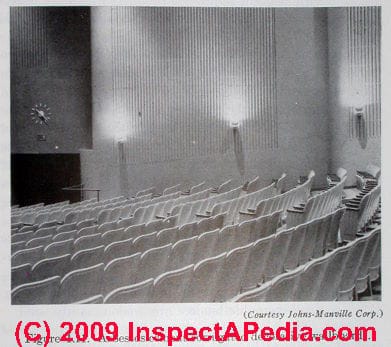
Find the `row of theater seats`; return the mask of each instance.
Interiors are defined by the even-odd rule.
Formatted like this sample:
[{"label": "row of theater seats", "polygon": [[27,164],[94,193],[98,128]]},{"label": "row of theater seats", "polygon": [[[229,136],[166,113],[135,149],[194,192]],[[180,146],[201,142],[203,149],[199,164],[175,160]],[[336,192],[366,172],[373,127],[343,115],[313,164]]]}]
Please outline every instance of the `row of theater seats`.
[{"label": "row of theater seats", "polygon": [[330,185],[328,189],[313,196],[306,203],[301,206],[294,206],[292,209],[288,209],[287,222],[287,226],[292,226],[300,224],[312,219],[322,216],[336,210],[340,206],[343,196],[343,190],[346,179],[346,175],[338,182],[332,185]]},{"label": "row of theater seats", "polygon": [[231,300],[237,302],[287,301],[342,301],[351,300],[371,287],[371,283],[377,280],[380,275],[380,227],[354,240],[328,253],[322,257],[313,260],[291,271],[284,273],[265,283],[257,288],[238,295]]},{"label": "row of theater seats", "polygon": [[[176,225],[176,217],[171,217],[164,220],[159,220],[144,224],[134,225],[126,228],[118,226],[116,222],[112,223],[106,223],[99,226],[95,224],[88,225],[88,226],[73,223],[39,229],[35,231],[31,231],[15,234],[11,236],[11,247],[12,257],[17,252],[29,248],[42,245],[45,246],[54,243],[62,242],[71,238],[80,238],[89,236],[93,234],[97,234],[102,235],[103,239],[110,240],[112,236],[119,233],[127,238],[137,236],[172,227]],[[212,220],[209,220],[203,224],[210,224]],[[215,223],[218,218],[217,218],[213,219]]]},{"label": "row of theater seats", "polygon": [[[163,260],[156,262],[164,264],[164,259],[169,259],[177,265],[158,269],[151,278],[155,280],[166,271],[176,271],[182,266],[194,264],[201,259],[185,257],[194,247],[205,251],[203,256],[217,256],[220,251],[229,253],[234,248],[247,247],[246,242],[253,242],[256,234],[260,248],[252,256],[272,253],[272,243],[276,254],[286,251],[282,258],[284,262],[265,267],[268,271],[260,272],[260,277],[251,275],[253,282],[247,287],[240,284],[239,290],[248,289],[278,275],[285,270],[292,269],[313,257],[322,255],[328,250],[336,247],[340,219],[345,209],[339,209],[323,218],[319,218],[294,228],[287,228],[284,212],[282,223],[279,222],[281,213],[301,199],[304,209],[308,207],[311,186],[314,173],[312,172],[302,184],[282,194],[278,194],[278,185],[284,183],[284,175],[272,185],[251,193],[242,190],[238,197],[228,200],[230,206],[235,206],[237,215],[243,207],[251,220],[238,224],[238,220],[232,217],[234,208],[228,209],[229,214],[219,220],[219,226],[215,222],[222,214],[212,219],[214,206],[225,204],[225,200],[234,189],[219,193],[207,188],[207,197],[199,198],[198,194],[203,192],[194,193],[189,202],[177,205],[175,215],[165,219],[159,219],[153,212],[160,203],[177,199],[164,199],[140,208],[153,219],[146,224],[132,224],[141,220],[133,217],[127,218],[115,217],[113,221],[107,223],[105,217],[111,218],[113,212],[120,208],[132,206],[126,199],[121,198],[110,204],[93,202],[88,205],[93,209],[99,206],[102,224],[98,224],[96,219],[77,220],[77,222],[55,227],[49,232],[48,228],[16,233],[12,236],[17,261],[20,265],[13,268],[13,286],[39,278],[56,274],[48,270],[51,262],[59,264],[57,268],[63,268],[57,274],[63,279],[73,272],[80,277],[89,266],[94,266],[102,262],[107,267],[109,263],[141,253],[140,257],[149,254],[148,259],[161,253]],[[322,213],[335,206],[336,192],[341,185],[337,183],[324,193],[319,194],[323,199],[315,199]],[[274,222],[261,223],[262,220],[271,220],[271,216],[261,216],[254,219],[255,214],[251,214],[253,207],[267,200],[273,200],[272,210],[282,206],[273,214]],[[38,245],[37,255],[30,258],[31,262],[22,264],[26,259],[23,252],[32,245]],[[55,255],[59,249],[63,252],[64,256],[47,258],[47,255]],[[270,191],[273,197],[262,201],[265,191]],[[87,298],[80,296],[65,301],[70,302]],[[202,207],[206,211],[205,215],[196,216]],[[223,184],[224,190],[231,188],[228,181]],[[21,295],[15,295],[15,303],[19,303]],[[29,287],[21,289],[24,293],[32,291]],[[301,258],[294,255],[299,248],[299,254],[303,254]],[[47,247],[51,244],[47,253],[41,251]],[[106,290],[97,295],[109,295]],[[15,293],[21,291],[20,287],[14,288]],[[253,237],[247,238],[250,229]],[[49,253],[55,243],[54,253]],[[264,245],[271,248],[266,253]],[[181,226],[179,219],[187,223]],[[57,301],[57,293],[51,300]],[[210,301],[222,301],[217,297]],[[26,253],[34,254],[31,248]],[[143,200],[151,202],[157,198]],[[136,276],[130,286],[135,285]],[[199,222],[189,222],[201,218]],[[37,282],[47,281],[47,277]],[[38,285],[33,283],[21,286]],[[206,251],[213,248],[214,253]],[[85,218],[86,214],[77,214]],[[72,264],[73,268],[63,264]],[[157,270],[150,266],[150,271]],[[39,268],[47,269],[42,272]],[[241,258],[235,255],[234,259]],[[114,285],[111,289],[117,290]],[[253,244],[249,249],[253,250]]]},{"label": "row of theater seats", "polygon": [[[42,203],[23,207],[16,206],[11,209],[11,219],[12,229],[16,231],[23,225],[38,225],[55,221],[69,223],[65,219],[67,213],[89,209],[93,207],[104,206],[107,208],[113,208],[111,205],[121,201],[125,204],[135,204],[154,199],[153,203],[160,201],[172,199],[174,197],[166,196],[174,193],[177,195],[191,195],[205,190],[205,182],[201,183],[191,187],[187,190],[180,190],[182,186],[179,184],[165,189],[162,194],[156,194],[156,190],[154,187],[138,192],[135,197],[128,199],[124,197],[117,197],[97,202],[95,198],[76,203],[71,204],[67,201],[46,205]],[[214,193],[220,193],[228,191],[232,184],[232,180],[229,180],[212,189]],[[67,218],[73,218],[71,215]],[[82,215],[80,220],[84,219]]]},{"label": "row of theater seats", "polygon": [[[171,243],[176,245],[178,241],[186,239],[192,240],[200,235],[200,240],[207,244],[199,250],[204,250],[213,245],[223,224],[224,214],[195,223],[191,223],[182,227],[172,227],[146,234],[144,233],[143,228],[136,228],[132,227],[125,231],[121,230],[109,231],[103,234],[96,234],[79,237],[75,240],[71,239],[48,244],[44,249],[42,245],[34,248],[29,248],[16,252],[12,258],[13,268],[12,283],[13,287],[26,282],[29,278],[34,279],[41,278],[46,273],[39,268],[43,267],[51,273],[47,268],[58,262],[52,259],[57,256],[72,253],[71,264],[60,266],[63,274],[72,269],[95,264],[104,260],[108,262],[114,258],[128,255]],[[253,221],[250,239],[255,239],[264,235],[269,231],[275,231],[279,221],[279,214],[271,215]],[[221,230],[221,235],[232,234],[237,229],[227,228]],[[243,224],[236,233],[237,237],[242,234],[241,230],[248,227]],[[187,245],[186,241],[174,248],[179,250]],[[225,241],[221,243],[222,248],[231,239],[227,237]],[[33,275],[38,271],[40,275]],[[215,232],[207,233],[215,229]]]},{"label": "row of theater seats", "polygon": [[[306,204],[310,196],[313,180],[315,175],[315,171],[311,171],[304,182],[293,188],[281,194],[276,195],[266,199],[258,200],[254,207],[247,207],[247,210],[239,210],[238,215],[239,221],[247,220],[253,218],[272,213],[276,211],[281,210],[285,212],[289,209],[295,206],[299,206],[303,204]],[[232,210],[232,205],[234,210],[233,217],[236,218],[236,202],[234,200],[227,209],[227,212]],[[218,211],[221,213],[223,209],[216,209],[216,213]],[[233,219],[232,221],[233,223],[237,219]]]},{"label": "row of theater seats", "polygon": [[[187,191],[173,191],[181,185],[177,185],[164,190],[162,195],[153,195],[151,191],[155,191],[155,187],[137,193],[135,198],[127,199],[124,197],[119,197],[97,202],[94,199],[83,202],[68,205],[68,202],[51,205],[41,206],[38,210],[32,209],[18,213],[13,211],[11,218],[12,226],[12,232],[19,232],[19,229],[25,225],[39,227],[46,227],[54,225],[56,223],[65,223],[65,224],[92,219],[99,224],[120,219],[125,219],[136,214],[137,218],[147,210],[150,218],[155,218],[155,216],[167,216],[174,207],[192,201],[203,199],[207,199],[209,204],[214,204],[229,199],[234,198],[235,194],[228,195],[222,194],[232,190],[233,181],[229,180],[214,188],[205,188],[205,182],[192,187]],[[277,189],[281,190],[285,183],[284,174],[275,184]],[[256,186],[260,185],[260,180],[258,176],[256,179],[249,183],[252,192]],[[237,188],[235,193],[245,192],[243,186]],[[136,212],[140,207],[149,207],[140,210]],[[155,205],[153,212],[150,206]]]},{"label": "row of theater seats", "polygon": [[[44,267],[46,271],[52,272],[46,268],[55,263],[57,264],[57,260],[52,260],[58,256],[68,254],[70,255],[70,263],[66,266],[61,266],[61,271],[65,273],[70,270],[88,266],[103,261],[106,263],[117,257],[126,256],[138,252],[142,252],[171,243],[176,243],[180,240],[197,237],[213,230],[219,230],[222,225],[224,215],[214,218],[210,218],[209,223],[194,223],[181,228],[177,227],[171,227],[145,234],[142,227],[129,230],[117,230],[109,231],[103,234],[97,233],[76,238],[72,238],[47,244],[21,250],[14,253],[11,260],[13,273],[12,278],[12,285],[13,287],[26,282],[30,278],[41,278],[45,273],[43,270],[37,271],[39,267]],[[38,271],[40,275],[33,276]]]},{"label": "row of theater seats", "polygon": [[[89,216],[88,210],[78,211],[65,217],[65,222],[68,223],[83,219],[95,219],[98,224],[116,221],[120,219],[125,223],[129,219],[129,223],[136,224],[149,222],[157,218],[165,218],[171,215],[178,215],[178,224],[181,225],[197,220],[196,215],[203,217],[208,215],[214,206],[218,205],[223,202],[239,199],[240,203],[246,206],[252,206],[253,202],[261,200],[279,193],[285,183],[285,173],[276,182],[265,188],[255,191],[245,192],[241,186],[227,190],[230,186],[231,181],[227,181],[221,185],[224,189],[218,189],[208,188],[201,190],[191,190],[188,196],[183,196],[183,192],[176,192],[136,203],[132,201],[114,209],[109,209],[101,210],[98,216],[91,211]],[[195,187],[201,187],[206,188],[204,183]],[[226,224],[230,224],[228,220]]]},{"label": "row of theater seats", "polygon": [[74,210],[78,211],[87,208],[91,208],[95,206],[110,206],[118,204],[125,200],[125,197],[117,197],[115,198],[107,199],[99,202],[93,199],[71,204],[67,201],[59,206],[53,207],[46,207],[52,205],[46,205],[41,208],[32,210],[19,214],[11,215],[11,232],[20,232],[22,227],[29,226],[44,227],[53,225],[64,222],[65,216],[70,212]]},{"label": "row of theater seats", "polygon": [[374,221],[373,218],[378,210],[380,205],[381,195],[381,186],[377,183],[366,183],[362,191],[356,197],[345,202],[346,208],[346,212],[342,221],[341,228],[341,235],[344,240],[354,240],[356,232],[365,231],[370,224]]},{"label": "row of theater seats", "polygon": [[[214,301],[224,301],[236,294],[242,289],[254,287],[266,279],[272,278],[286,269],[294,268],[314,257],[322,256],[329,248],[334,247],[338,226],[338,220],[341,210],[333,214],[289,230],[282,230],[276,233],[279,214],[263,217],[257,220],[245,222],[238,226],[225,227],[220,230],[206,232],[188,239],[183,239],[172,246],[171,244],[146,250],[141,256],[139,266],[134,265],[136,259],[132,259],[133,267],[127,261],[135,255],[129,255],[115,259],[107,264],[105,271],[106,276],[99,274],[100,270],[94,267],[94,271],[87,267],[71,272],[64,276],[66,280],[58,300],[52,297],[52,300],[63,303],[66,290],[69,286],[69,282],[88,283],[97,275],[100,282],[104,283],[105,289],[97,294],[109,295],[108,290],[114,287],[126,284],[136,285],[135,282],[142,282],[150,277],[155,278],[167,271],[173,271],[185,266],[195,264],[205,258],[215,257],[222,253],[227,252],[227,256],[224,262],[224,271],[216,267],[215,260],[206,262],[209,274],[218,271],[213,275],[228,280],[231,287],[220,294],[212,293],[216,296],[207,300]],[[42,292],[42,283],[38,281],[15,288],[13,292],[18,293],[19,300],[23,300],[26,291],[31,292],[33,288],[39,287],[39,292]],[[86,251],[91,253],[85,260],[84,266],[100,263],[104,257],[92,254],[91,250]],[[46,267],[59,269],[58,259],[46,259]],[[77,296],[73,290],[73,298],[83,299],[82,294],[87,295],[85,284],[80,286]],[[98,287],[93,280],[94,285],[90,289],[89,294],[95,294]],[[125,276],[127,267],[134,269],[129,276]],[[61,260],[63,265],[69,260],[64,256]],[[126,265],[119,270],[118,264],[122,262]],[[112,267],[117,268],[113,275]],[[20,266],[21,272],[26,271]],[[49,277],[54,272],[48,272]],[[234,273],[236,278],[231,278]],[[102,281],[102,276],[107,279]],[[72,289],[77,285],[73,284]],[[273,233],[265,237],[269,233]]]}]

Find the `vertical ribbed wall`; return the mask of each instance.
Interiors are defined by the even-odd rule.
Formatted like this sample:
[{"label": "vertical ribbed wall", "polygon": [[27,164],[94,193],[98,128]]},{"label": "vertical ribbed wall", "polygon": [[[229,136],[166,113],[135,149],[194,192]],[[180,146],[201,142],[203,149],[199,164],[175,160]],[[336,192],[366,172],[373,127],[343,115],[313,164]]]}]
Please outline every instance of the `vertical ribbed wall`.
[{"label": "vertical ribbed wall", "polygon": [[273,9],[258,8],[159,8],[113,7],[111,11],[111,23],[112,77],[113,103],[115,130],[111,137],[113,141],[113,151],[119,162],[152,162],[178,159],[226,152],[232,131],[229,122],[239,121],[242,148],[248,150],[269,149],[278,147],[278,134],[276,104],[275,14]]},{"label": "vertical ribbed wall", "polygon": [[45,67],[48,63],[48,46],[47,37],[48,33],[47,22],[47,9],[38,7],[10,7],[10,26],[11,48],[11,65],[18,68]]},{"label": "vertical ribbed wall", "polygon": [[[349,135],[351,138],[362,137],[379,137],[381,132],[381,91],[380,50],[381,18],[380,7],[353,7],[347,9],[348,59],[349,87],[352,94],[352,105],[349,110]],[[363,126],[356,121],[355,107],[363,108]]]}]

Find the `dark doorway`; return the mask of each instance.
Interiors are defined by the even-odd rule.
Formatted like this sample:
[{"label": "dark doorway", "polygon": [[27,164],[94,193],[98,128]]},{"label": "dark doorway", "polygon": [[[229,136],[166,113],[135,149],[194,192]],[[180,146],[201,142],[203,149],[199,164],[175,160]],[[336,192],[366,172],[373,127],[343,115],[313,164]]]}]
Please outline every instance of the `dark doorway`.
[{"label": "dark doorway", "polygon": [[29,205],[42,202],[48,204],[66,200],[73,202],[80,201],[80,193],[71,191],[63,191],[62,188],[74,185],[80,184],[81,180],[80,175],[80,158],[79,154],[11,154],[11,201],[12,205],[18,204],[21,206]]}]

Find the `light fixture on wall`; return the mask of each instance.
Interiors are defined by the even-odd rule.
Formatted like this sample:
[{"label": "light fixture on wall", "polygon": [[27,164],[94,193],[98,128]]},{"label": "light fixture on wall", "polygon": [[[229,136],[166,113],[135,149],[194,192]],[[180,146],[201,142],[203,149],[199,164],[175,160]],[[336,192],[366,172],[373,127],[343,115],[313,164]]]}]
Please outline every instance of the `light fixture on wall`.
[{"label": "light fixture on wall", "polygon": [[364,108],[361,106],[357,107],[354,107],[354,115],[359,119],[361,119],[363,117],[364,113]]},{"label": "light fixture on wall", "polygon": [[234,131],[238,129],[240,125],[239,121],[235,120],[234,122],[233,120],[230,122],[230,126]]}]

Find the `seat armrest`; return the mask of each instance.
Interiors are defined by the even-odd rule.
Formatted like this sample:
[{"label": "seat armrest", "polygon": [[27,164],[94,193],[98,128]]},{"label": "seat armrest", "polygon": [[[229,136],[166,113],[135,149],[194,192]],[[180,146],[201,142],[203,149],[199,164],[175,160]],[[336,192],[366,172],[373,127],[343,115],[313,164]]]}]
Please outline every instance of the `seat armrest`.
[{"label": "seat armrest", "polygon": [[239,214],[253,216],[257,214],[255,212],[243,211],[239,211]]},{"label": "seat armrest", "polygon": [[359,210],[360,209],[360,205],[350,204],[345,204],[346,207],[355,209]]},{"label": "seat armrest", "polygon": [[290,213],[294,213],[303,214],[304,213],[304,209],[300,209],[292,208],[290,209],[289,209],[286,211]]},{"label": "seat armrest", "polygon": [[361,197],[356,197],[349,200],[350,201],[354,202],[358,202],[362,201],[362,198]]},{"label": "seat armrest", "polygon": [[211,217],[211,214],[207,214],[197,213],[195,215],[198,217],[204,218],[208,218]]}]

